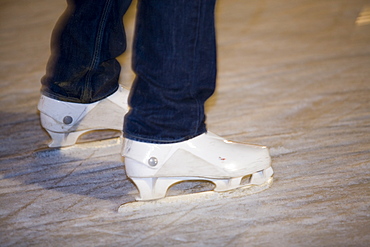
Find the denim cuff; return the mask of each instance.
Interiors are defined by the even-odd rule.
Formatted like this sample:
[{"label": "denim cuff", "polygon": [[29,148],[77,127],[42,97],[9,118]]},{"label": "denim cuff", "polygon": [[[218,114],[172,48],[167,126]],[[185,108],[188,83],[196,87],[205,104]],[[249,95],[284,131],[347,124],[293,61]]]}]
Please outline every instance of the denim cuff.
[{"label": "denim cuff", "polygon": [[193,135],[190,135],[183,137],[171,139],[164,139],[158,138],[146,137],[135,135],[130,134],[125,132],[124,135],[124,137],[130,140],[141,142],[156,144],[169,144],[181,142],[186,141],[203,134],[207,132],[207,130],[203,131],[202,131]]}]

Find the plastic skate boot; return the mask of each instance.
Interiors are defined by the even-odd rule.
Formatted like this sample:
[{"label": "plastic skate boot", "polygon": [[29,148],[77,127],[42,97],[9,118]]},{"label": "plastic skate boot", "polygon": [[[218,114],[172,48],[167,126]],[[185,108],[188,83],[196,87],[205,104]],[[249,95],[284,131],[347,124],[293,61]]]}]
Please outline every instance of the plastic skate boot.
[{"label": "plastic skate boot", "polygon": [[[125,158],[125,166],[127,175],[134,183],[138,189],[141,197],[135,199],[144,201],[164,198],[169,187],[174,184],[182,181],[195,180],[204,180],[209,181],[215,184],[214,191],[226,191],[235,189],[241,187],[255,185],[261,185],[272,179],[273,171],[271,164],[271,160],[268,149],[263,146],[236,143],[228,141],[212,133],[208,132],[186,141],[169,144],[154,144],[134,141],[126,139],[122,154]],[[248,181],[244,185],[242,181]]]},{"label": "plastic skate boot", "polygon": [[116,92],[108,97],[97,102],[86,104],[61,101],[42,95],[39,102],[38,107],[42,127],[48,132],[52,139],[52,141],[49,145],[49,147],[62,147],[74,145],[79,137],[84,133],[95,130],[103,130],[108,129],[122,131],[123,125],[123,118],[128,110],[128,106],[127,102],[129,91],[126,89],[120,86]]}]

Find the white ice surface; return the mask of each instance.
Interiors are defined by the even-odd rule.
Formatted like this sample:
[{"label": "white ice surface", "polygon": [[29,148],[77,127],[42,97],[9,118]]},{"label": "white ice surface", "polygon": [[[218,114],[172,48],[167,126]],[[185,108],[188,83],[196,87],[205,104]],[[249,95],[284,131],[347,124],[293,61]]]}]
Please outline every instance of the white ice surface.
[{"label": "white ice surface", "polygon": [[[341,0],[323,1],[301,0],[260,1],[230,0],[219,1],[217,7],[217,25],[219,70],[217,91],[207,104],[208,127],[211,131],[231,140],[265,145],[270,147],[275,175],[272,187],[260,193],[219,200],[199,200],[195,205],[178,203],[175,208],[164,208],[161,213],[151,212],[151,208],[122,215],[116,211],[122,203],[132,201],[138,193],[126,176],[120,154],[120,143],[115,140],[107,140],[90,145],[86,144],[63,150],[45,150],[49,138],[40,126],[36,107],[39,97],[40,80],[49,54],[49,41],[52,28],[65,6],[65,0],[0,0],[0,9],[0,246],[370,246],[370,23],[355,24],[359,16],[368,15],[365,11],[370,4],[368,0]],[[174,195],[213,188],[208,182],[175,186],[170,193]],[[123,66],[121,83],[129,87],[134,76],[130,70],[130,49],[120,59]],[[128,37],[131,41],[135,9],[131,8],[126,18]],[[84,142],[99,136],[111,137],[117,134],[99,133],[83,137]]]}]

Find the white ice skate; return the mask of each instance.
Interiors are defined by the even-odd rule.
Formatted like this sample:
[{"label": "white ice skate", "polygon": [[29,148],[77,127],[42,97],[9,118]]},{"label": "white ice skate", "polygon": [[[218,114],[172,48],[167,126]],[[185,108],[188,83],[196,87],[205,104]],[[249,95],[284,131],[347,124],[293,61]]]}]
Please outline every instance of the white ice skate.
[{"label": "white ice skate", "polygon": [[62,147],[74,145],[79,137],[84,133],[95,130],[103,130],[107,129],[121,131],[123,127],[123,118],[128,110],[127,98],[128,98],[129,91],[121,86],[119,89],[112,95],[100,101],[88,104],[74,103],[56,100],[42,95],[39,102],[38,107],[40,113],[41,125],[48,132],[52,139],[52,141],[49,145],[49,147]]},{"label": "white ice skate", "polygon": [[[228,141],[214,134],[208,132],[186,141],[170,144],[151,144],[129,140],[125,140],[125,144],[122,155],[125,157],[125,166],[127,175],[134,183],[139,191],[140,195],[137,201],[144,201],[164,198],[169,187],[174,184],[182,181],[193,180],[204,180],[212,182],[215,186],[214,191],[227,191],[242,187],[257,185],[263,185],[268,188],[272,181],[273,170],[271,166],[271,160],[268,149],[263,146],[236,143]],[[124,211],[123,204],[119,211]]]}]

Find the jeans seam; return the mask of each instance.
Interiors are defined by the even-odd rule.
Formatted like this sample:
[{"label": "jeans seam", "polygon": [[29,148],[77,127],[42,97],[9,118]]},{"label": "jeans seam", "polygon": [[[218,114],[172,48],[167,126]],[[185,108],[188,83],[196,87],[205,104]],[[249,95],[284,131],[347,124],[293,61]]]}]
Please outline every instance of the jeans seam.
[{"label": "jeans seam", "polygon": [[[191,80],[193,85],[191,86],[193,87],[196,80],[197,71],[197,65],[196,67],[197,62],[195,61],[194,61],[197,56],[196,57],[197,49],[197,45],[199,37],[199,25],[200,19],[201,13],[200,15],[201,7],[200,1],[198,2],[197,21],[195,34],[195,38],[193,52],[193,59],[194,57],[193,64],[192,68],[193,66],[192,72],[193,70],[192,78]],[[197,111],[196,128],[193,135],[198,132],[200,121],[201,116],[199,115],[201,114],[200,109],[200,105],[199,101],[195,95],[194,96],[192,91],[191,94],[191,95],[193,99],[195,99],[197,107]]]},{"label": "jeans seam", "polygon": [[[95,40],[94,51],[92,59],[89,67],[89,71],[87,74],[85,81],[85,87],[83,93],[83,97],[81,97],[87,99],[85,98],[91,99],[91,91],[90,89],[88,93],[86,88],[91,88],[89,84],[91,84],[91,80],[93,72],[98,63],[100,54],[101,52],[102,43],[104,31],[106,25],[107,19],[107,14],[110,8],[112,1],[113,0],[108,0],[106,3],[105,7],[104,7],[101,19],[99,23],[98,29],[97,36]],[[89,93],[90,95],[86,95]]]}]

